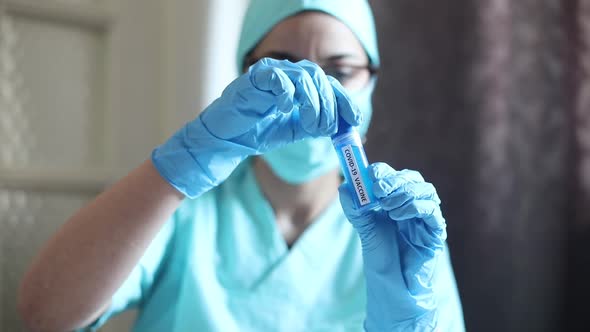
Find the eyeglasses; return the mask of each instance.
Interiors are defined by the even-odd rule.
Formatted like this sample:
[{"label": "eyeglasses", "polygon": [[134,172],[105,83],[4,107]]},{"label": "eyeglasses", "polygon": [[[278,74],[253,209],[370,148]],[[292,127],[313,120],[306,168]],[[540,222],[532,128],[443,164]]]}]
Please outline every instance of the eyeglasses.
[{"label": "eyeglasses", "polygon": [[[337,80],[348,90],[352,91],[360,89],[367,85],[371,77],[377,74],[378,68],[370,64],[363,65],[347,64],[317,64],[321,67],[325,74],[333,77]],[[246,67],[249,67],[259,61],[262,58],[248,57],[246,61]],[[288,60],[294,62],[300,61],[296,59],[272,57],[273,59],[280,60]]]}]

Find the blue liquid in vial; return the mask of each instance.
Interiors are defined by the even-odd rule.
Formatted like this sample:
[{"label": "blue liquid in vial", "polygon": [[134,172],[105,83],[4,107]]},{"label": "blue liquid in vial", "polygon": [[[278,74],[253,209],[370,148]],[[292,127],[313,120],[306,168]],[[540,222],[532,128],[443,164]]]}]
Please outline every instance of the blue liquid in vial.
[{"label": "blue liquid in vial", "polygon": [[339,126],[338,133],[332,136],[332,142],[338,155],[342,170],[344,174],[346,186],[353,198],[356,210],[361,210],[371,209],[377,207],[378,203],[372,191],[372,184],[368,172],[368,163],[364,149],[358,131],[348,125],[342,119],[338,119],[344,124]]}]

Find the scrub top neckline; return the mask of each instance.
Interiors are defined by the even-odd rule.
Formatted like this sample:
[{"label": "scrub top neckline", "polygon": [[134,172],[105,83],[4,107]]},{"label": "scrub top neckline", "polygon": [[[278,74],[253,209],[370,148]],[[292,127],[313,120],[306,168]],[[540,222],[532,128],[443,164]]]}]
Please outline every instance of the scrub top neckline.
[{"label": "scrub top neckline", "polygon": [[318,250],[325,250],[325,242],[342,231],[341,228],[340,218],[328,218],[338,212],[334,210],[341,209],[338,195],[336,195],[326,207],[306,228],[300,235],[290,248],[288,246],[277,225],[273,209],[270,203],[263,193],[256,178],[253,160],[249,160],[245,172],[246,172],[244,182],[242,188],[246,203],[253,202],[248,206],[257,206],[260,211],[253,211],[257,222],[263,223],[266,230],[273,234],[269,234],[273,239],[273,249],[278,250],[283,261],[299,252],[304,254],[310,263],[317,263],[322,256],[318,254]]}]

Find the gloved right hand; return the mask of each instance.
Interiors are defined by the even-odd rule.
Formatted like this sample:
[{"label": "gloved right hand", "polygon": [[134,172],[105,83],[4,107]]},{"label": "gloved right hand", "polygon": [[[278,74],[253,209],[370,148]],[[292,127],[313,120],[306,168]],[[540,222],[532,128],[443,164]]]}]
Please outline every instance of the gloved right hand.
[{"label": "gloved right hand", "polygon": [[[438,263],[445,249],[446,231],[446,223],[440,208],[440,200],[433,185],[426,182],[419,172],[407,170],[397,171],[384,163],[374,163],[369,166],[369,173],[372,184],[372,189],[379,203],[379,208],[371,210],[355,210],[353,199],[345,184],[340,187],[340,197],[343,210],[358,233],[361,241],[367,292],[367,315],[365,323],[366,331],[436,331],[439,319],[438,312],[438,300],[434,286],[435,280],[446,280],[434,276],[442,274],[444,270]],[[440,291],[453,288],[452,284],[438,284]],[[456,317],[440,317],[441,320],[449,321]]]},{"label": "gloved right hand", "polygon": [[223,92],[221,96],[210,105],[195,119],[189,122],[166,142],[152,152],[152,162],[162,176],[173,186],[188,197],[194,198],[218,185],[225,180],[238,165],[248,156],[261,154],[270,150],[308,137],[329,136],[337,132],[339,115],[352,126],[360,124],[361,114],[349,101],[342,86],[334,79],[325,75],[321,68],[312,62],[305,60],[295,63],[264,58],[249,68],[248,72],[234,80]]}]

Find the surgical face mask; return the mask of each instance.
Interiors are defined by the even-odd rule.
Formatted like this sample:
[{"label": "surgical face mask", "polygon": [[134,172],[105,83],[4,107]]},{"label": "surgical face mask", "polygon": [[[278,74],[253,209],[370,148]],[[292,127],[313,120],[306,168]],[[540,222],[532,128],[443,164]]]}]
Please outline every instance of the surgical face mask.
[{"label": "surgical face mask", "polygon": [[359,133],[362,137],[366,136],[371,121],[372,115],[372,96],[375,86],[376,82],[376,78],[371,78],[370,83],[362,89],[348,93],[349,97],[354,104],[358,106],[361,111],[363,115],[363,121],[358,129]]},{"label": "surgical face mask", "polygon": [[[317,138],[308,138],[268,152],[262,155],[263,160],[269,165],[275,174],[284,181],[291,184],[299,184],[307,182],[317,178],[339,167],[339,160],[331,141],[330,137],[321,137]],[[375,80],[373,78],[370,83],[363,89],[349,93],[349,97],[359,108],[363,115],[363,122],[358,129],[361,136],[366,135],[372,114],[372,106],[371,99],[375,84]]]}]

